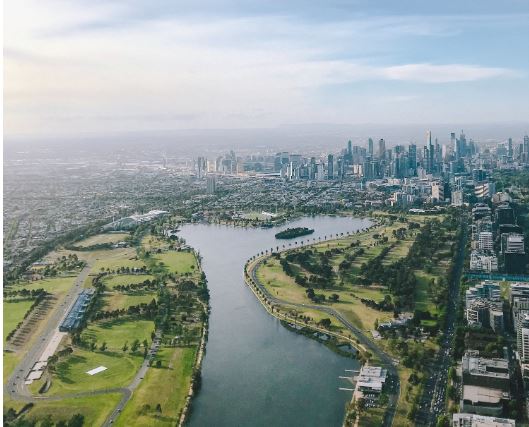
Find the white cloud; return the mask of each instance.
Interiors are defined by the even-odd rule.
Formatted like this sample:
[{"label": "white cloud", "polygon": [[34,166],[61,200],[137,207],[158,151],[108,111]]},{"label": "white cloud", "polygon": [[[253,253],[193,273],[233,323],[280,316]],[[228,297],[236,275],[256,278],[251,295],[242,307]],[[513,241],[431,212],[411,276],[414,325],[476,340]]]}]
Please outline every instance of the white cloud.
[{"label": "white cloud", "polygon": [[380,75],[391,80],[395,80],[412,81],[424,83],[437,83],[466,82],[492,78],[501,77],[512,77],[517,76],[515,72],[509,69],[504,68],[484,67],[470,65],[456,64],[437,65],[427,64],[407,64],[405,65],[393,66],[384,68],[380,71]]}]

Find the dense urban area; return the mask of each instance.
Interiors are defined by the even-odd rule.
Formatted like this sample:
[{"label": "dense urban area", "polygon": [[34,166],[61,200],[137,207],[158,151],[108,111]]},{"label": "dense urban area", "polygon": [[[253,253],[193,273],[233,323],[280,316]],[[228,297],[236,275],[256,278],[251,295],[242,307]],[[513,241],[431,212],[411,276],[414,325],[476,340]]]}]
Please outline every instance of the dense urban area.
[{"label": "dense urban area", "polygon": [[[285,328],[319,342],[341,356],[357,360],[360,368],[336,380],[336,387],[349,394],[343,417],[345,426],[373,426],[504,427],[529,425],[529,136],[508,137],[501,141],[474,141],[463,132],[436,136],[427,131],[424,143],[397,144],[383,139],[366,138],[360,142],[344,141],[343,149],[333,152],[219,151],[193,155],[136,157],[129,154],[105,158],[66,158],[50,153],[11,152],[4,162],[4,355],[4,426],[182,425],[188,421],[194,396],[200,392],[202,363],[209,332],[210,296],[201,254],[181,237],[180,228],[191,223],[241,228],[278,229],[275,246],[263,246],[259,253],[248,253],[242,273],[249,289],[269,314],[279,319]],[[317,238],[308,227],[286,228],[292,220],[319,215],[364,218],[370,222],[353,231],[329,233]]]}]

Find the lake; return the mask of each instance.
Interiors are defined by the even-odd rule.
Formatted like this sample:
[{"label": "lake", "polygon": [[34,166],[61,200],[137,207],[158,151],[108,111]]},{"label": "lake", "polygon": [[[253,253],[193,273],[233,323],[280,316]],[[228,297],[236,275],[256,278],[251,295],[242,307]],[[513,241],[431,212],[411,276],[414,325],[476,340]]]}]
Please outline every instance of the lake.
[{"label": "lake", "polygon": [[337,355],[322,344],[284,328],[279,321],[268,314],[244,282],[243,271],[245,260],[260,252],[290,242],[276,239],[273,235],[288,227],[308,227],[316,230],[313,234],[295,239],[293,241],[316,239],[333,234],[351,232],[367,227],[372,223],[369,219],[327,216],[304,217],[272,229],[244,228],[205,224],[191,224],[183,226],[179,234],[201,254],[203,270],[207,276],[211,308],[209,336],[202,368],[202,387],[193,402],[193,407],[189,422],[190,426],[342,426],[345,405],[351,398],[351,393],[337,390],[340,386],[349,387],[350,383],[337,377],[345,374],[344,369],[358,369],[359,365],[356,360]]}]

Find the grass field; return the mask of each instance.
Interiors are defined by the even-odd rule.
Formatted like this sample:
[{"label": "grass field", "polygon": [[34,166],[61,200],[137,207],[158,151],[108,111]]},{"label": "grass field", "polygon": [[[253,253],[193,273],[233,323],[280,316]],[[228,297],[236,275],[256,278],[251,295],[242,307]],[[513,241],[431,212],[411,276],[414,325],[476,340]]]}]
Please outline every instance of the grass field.
[{"label": "grass field", "polygon": [[21,289],[27,289],[32,290],[42,288],[47,292],[53,294],[57,296],[64,294],[71,288],[75,280],[76,276],[69,276],[67,277],[62,277],[48,278],[40,280],[23,283],[19,285],[13,286],[12,290]]},{"label": "grass field", "polygon": [[193,252],[187,252],[183,251],[179,252],[175,251],[170,251],[159,254],[156,254],[153,258],[159,263],[164,265],[168,272],[183,274],[187,273],[191,273],[197,270],[195,258]]},{"label": "grass field", "polygon": [[131,248],[126,248],[122,249],[117,249],[103,253],[99,252],[91,272],[97,273],[103,269],[115,270],[121,267],[140,268],[146,264],[143,261],[137,258],[135,249]]},{"label": "grass field", "polygon": [[147,280],[153,280],[155,276],[148,274],[120,274],[118,275],[108,275],[103,278],[103,282],[107,288],[112,289],[116,286],[122,285],[126,285],[135,284],[141,283]]},{"label": "grass field", "polygon": [[[132,426],[173,426],[177,424],[179,413],[183,406],[189,386],[195,354],[195,348],[161,348],[156,358],[162,361],[162,368],[151,368],[118,419],[115,425],[125,427]],[[160,414],[155,411],[157,404],[161,405],[162,413]],[[151,409],[147,410],[145,405],[149,405]]]},{"label": "grass field", "polygon": [[[336,286],[331,290],[317,290],[317,293],[325,294],[327,298],[334,293],[339,294],[339,301],[335,303],[325,303],[341,312],[350,321],[357,326],[366,330],[372,329],[376,318],[380,322],[388,319],[392,317],[392,313],[379,311],[372,309],[361,302],[360,299],[372,299],[376,301],[380,301],[384,298],[384,294],[381,290],[374,287],[366,287],[351,285],[347,285],[343,287]],[[276,259],[268,258],[266,266],[261,266],[257,272],[257,276],[269,291],[273,295],[279,298],[293,303],[310,304],[311,300],[306,295],[306,288],[296,284],[293,279],[285,274]],[[306,314],[315,319],[330,317],[324,314],[316,315]]]},{"label": "grass field", "polygon": [[436,279],[439,275],[426,273],[425,271],[419,270],[415,272],[418,284],[416,288],[415,297],[415,308],[424,311],[430,311],[433,316],[438,313],[436,305],[431,301],[430,282],[432,279]]},{"label": "grass field", "polygon": [[105,341],[110,351],[114,350],[120,352],[125,342],[128,342],[129,346],[136,338],[141,342],[146,339],[151,342],[151,333],[154,329],[154,322],[146,320],[133,319],[133,320],[120,318],[115,320],[105,321],[90,324],[82,333],[82,339],[89,341],[95,341],[100,345]]},{"label": "grass field", "polygon": [[119,309],[125,309],[131,306],[138,305],[142,303],[150,303],[157,296],[156,292],[145,292],[127,293],[116,292],[112,293],[106,293],[103,298],[103,303],[102,308],[109,311]]},{"label": "grass field", "polygon": [[[57,364],[56,371],[52,377],[52,385],[47,394],[52,395],[61,395],[69,393],[91,391],[126,386],[133,379],[143,360],[142,356],[125,353],[120,350],[115,352],[108,352],[92,351],[76,348],[73,354],[62,360]],[[93,376],[86,374],[86,372],[100,366],[104,366],[108,369]]]},{"label": "grass field", "polygon": [[122,394],[116,393],[102,395],[56,401],[38,402],[26,417],[31,420],[41,420],[51,414],[52,422],[57,422],[61,420],[68,421],[73,415],[78,413],[84,415],[84,426],[98,426],[102,425],[107,417],[120,400]]},{"label": "grass field", "polygon": [[3,354],[3,382],[5,383],[7,380],[9,376],[13,371],[20,360],[21,356],[21,354],[4,351]]},{"label": "grass field", "polygon": [[145,250],[150,251],[158,249],[166,249],[168,248],[170,244],[166,241],[162,240],[162,239],[155,236],[150,235],[146,235],[143,239],[142,238],[141,245]]},{"label": "grass field", "polygon": [[15,329],[16,325],[24,319],[24,316],[34,302],[33,300],[18,301],[14,302],[15,301],[4,300],[3,305],[3,341],[5,344],[7,335],[13,330]]},{"label": "grass field", "polygon": [[130,236],[128,233],[106,233],[104,234],[100,234],[89,237],[83,240],[76,243],[75,246],[82,247],[87,247],[99,244],[115,243],[123,241]]}]

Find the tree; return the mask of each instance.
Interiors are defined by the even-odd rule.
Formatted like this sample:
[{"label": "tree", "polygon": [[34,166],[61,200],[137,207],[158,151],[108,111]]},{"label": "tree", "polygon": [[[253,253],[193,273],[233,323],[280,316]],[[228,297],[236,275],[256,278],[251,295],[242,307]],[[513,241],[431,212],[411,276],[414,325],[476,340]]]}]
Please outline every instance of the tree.
[{"label": "tree", "polygon": [[157,368],[161,368],[162,364],[161,360],[157,360],[156,362],[156,366]]},{"label": "tree", "polygon": [[97,348],[97,343],[94,339],[94,341],[91,341],[90,346],[90,350],[93,351]]},{"label": "tree", "polygon": [[81,414],[76,414],[71,417],[67,424],[67,427],[82,427],[84,424],[84,416]]},{"label": "tree", "polygon": [[104,352],[107,348],[107,344],[105,341],[101,344],[100,349],[100,351]]},{"label": "tree", "polygon": [[128,341],[126,341],[123,346],[122,349],[123,352],[126,352],[128,349]]},{"label": "tree", "polygon": [[321,326],[325,328],[329,328],[331,325],[331,320],[328,318],[323,318],[317,323]]},{"label": "tree", "polygon": [[133,352],[133,353],[137,351],[140,345],[140,341],[137,339],[135,339],[132,344],[131,347],[131,352]]},{"label": "tree", "polygon": [[162,410],[161,405],[159,402],[156,406],[156,410],[158,413],[162,413]]}]

